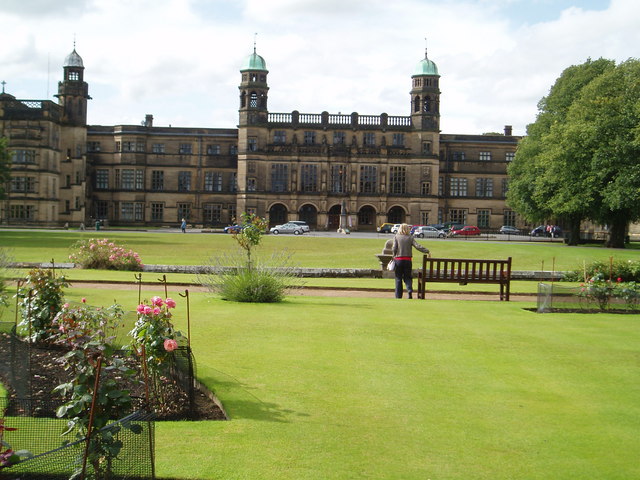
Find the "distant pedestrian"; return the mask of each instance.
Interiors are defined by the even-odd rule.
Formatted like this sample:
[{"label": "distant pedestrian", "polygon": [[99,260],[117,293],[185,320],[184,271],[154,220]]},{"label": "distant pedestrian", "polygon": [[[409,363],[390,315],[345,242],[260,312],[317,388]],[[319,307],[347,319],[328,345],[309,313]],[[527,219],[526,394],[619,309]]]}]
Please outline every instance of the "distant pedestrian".
[{"label": "distant pedestrian", "polygon": [[395,263],[395,298],[402,298],[403,288],[403,281],[406,287],[408,298],[411,300],[413,291],[412,284],[412,247],[423,253],[428,254],[429,250],[418,243],[410,233],[411,227],[407,224],[401,224],[393,241],[393,259]]},{"label": "distant pedestrian", "polygon": [[183,218],[182,217],[181,229],[182,233],[186,233],[187,224],[185,219]]}]

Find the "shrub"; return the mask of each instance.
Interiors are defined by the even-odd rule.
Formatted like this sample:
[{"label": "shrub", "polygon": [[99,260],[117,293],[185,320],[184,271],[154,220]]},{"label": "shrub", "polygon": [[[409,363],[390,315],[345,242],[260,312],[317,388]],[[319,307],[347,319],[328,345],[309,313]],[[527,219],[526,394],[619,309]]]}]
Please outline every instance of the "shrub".
[{"label": "shrub", "polygon": [[640,260],[616,260],[612,262],[595,261],[565,274],[563,280],[570,281],[585,281],[599,274],[604,274],[606,278],[613,279],[619,278],[624,282],[640,282]]},{"label": "shrub", "polygon": [[[273,254],[267,261],[253,260],[251,268],[247,267],[240,256],[223,258],[227,266],[221,266],[221,260],[216,261],[217,265],[207,274],[198,275],[198,281],[209,290],[220,295],[222,299],[239,302],[272,303],[279,302],[283,300],[287,291],[293,288],[299,288],[302,284],[300,276],[290,264],[291,256],[286,252]],[[232,267],[228,265],[231,258]]]},{"label": "shrub", "polygon": [[69,285],[63,276],[57,278],[52,270],[42,269],[33,269],[28,274],[24,282],[17,291],[18,305],[22,319],[18,326],[23,334],[29,337],[30,341],[40,341],[47,340],[52,336],[54,316],[62,309],[64,301],[63,289]]},{"label": "shrub", "polygon": [[610,304],[613,299],[622,299],[625,303],[627,308],[635,310],[640,302],[640,286],[635,282],[623,282],[622,278],[618,277],[615,282],[606,279],[603,273],[597,273],[585,283],[581,283],[578,296],[585,299],[589,303],[596,303],[601,310],[607,310]]},{"label": "shrub", "polygon": [[7,299],[8,295],[6,281],[8,276],[8,270],[10,262],[10,257],[5,249],[0,249],[0,307],[7,306],[9,301]]},{"label": "shrub", "polygon": [[104,239],[92,239],[79,241],[71,247],[75,252],[70,255],[69,259],[83,268],[90,269],[104,269],[117,270],[140,271],[144,267],[138,254],[132,250],[127,250],[106,238]]}]

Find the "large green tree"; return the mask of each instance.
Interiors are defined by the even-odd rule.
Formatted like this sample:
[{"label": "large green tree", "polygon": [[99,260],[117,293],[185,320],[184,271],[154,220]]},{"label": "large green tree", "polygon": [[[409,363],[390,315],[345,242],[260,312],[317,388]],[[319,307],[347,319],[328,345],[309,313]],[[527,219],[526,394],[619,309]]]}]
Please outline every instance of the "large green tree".
[{"label": "large green tree", "polygon": [[576,244],[579,238],[580,221],[588,219],[609,226],[608,246],[623,247],[627,223],[640,219],[640,141],[640,63],[636,60],[629,60],[617,66],[611,60],[599,59],[566,69],[551,89],[548,96],[540,101],[536,122],[528,126],[527,132],[509,169],[511,179],[507,201],[514,209],[530,221],[541,221],[551,218],[563,218],[569,225],[568,243]]},{"label": "large green tree", "polygon": [[3,137],[0,137],[0,200],[5,198],[6,192],[6,185],[9,180],[10,176],[10,168],[9,155],[7,145],[7,139]]}]

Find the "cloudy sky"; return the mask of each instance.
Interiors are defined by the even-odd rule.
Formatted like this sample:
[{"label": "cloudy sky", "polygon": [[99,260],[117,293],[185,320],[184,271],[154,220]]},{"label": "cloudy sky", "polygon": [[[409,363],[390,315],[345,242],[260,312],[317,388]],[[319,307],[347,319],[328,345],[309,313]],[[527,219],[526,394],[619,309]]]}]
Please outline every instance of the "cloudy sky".
[{"label": "cloudy sky", "polygon": [[234,128],[237,123],[239,68],[252,51],[257,32],[257,52],[265,58],[269,72],[269,108],[271,112],[338,113],[409,115],[410,78],[427,45],[429,58],[437,64],[441,78],[441,126],[443,133],[479,133],[502,130],[505,124],[513,125],[515,134],[524,134],[526,125],[535,120],[536,106],[565,67],[601,57],[622,61],[637,56],[640,43],[640,9],[634,0],[95,0],[1,0],[0,5],[0,80],[6,81],[6,91],[20,99],[54,99],[65,56],[72,51],[75,37],[77,52],[82,56],[90,91],[89,124],[139,124],[146,114],[154,114],[154,125]]}]

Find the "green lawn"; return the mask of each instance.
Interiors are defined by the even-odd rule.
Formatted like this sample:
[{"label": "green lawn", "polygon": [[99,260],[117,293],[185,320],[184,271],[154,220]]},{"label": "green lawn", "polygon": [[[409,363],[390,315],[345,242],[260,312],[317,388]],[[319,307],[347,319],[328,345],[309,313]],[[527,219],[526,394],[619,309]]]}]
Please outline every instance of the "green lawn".
[{"label": "green lawn", "polygon": [[[103,232],[54,231],[22,231],[0,230],[0,248],[8,249],[15,261],[41,262],[53,259],[58,262],[67,262],[71,245],[78,240],[92,238],[109,238],[139,253],[145,264],[206,265],[211,257],[225,258],[239,250],[231,235],[215,234],[191,234],[111,231]],[[540,270],[544,266],[544,270],[568,270],[580,268],[586,262],[597,260],[607,261],[611,257],[623,260],[640,258],[639,244],[631,244],[634,248],[619,250],[591,246],[571,247],[558,243],[464,241],[447,239],[426,239],[419,241],[432,251],[433,256],[456,258],[503,258],[513,256],[513,270]],[[303,236],[266,236],[258,250],[259,254],[266,255],[285,249],[293,254],[293,263],[301,267],[326,268],[379,268],[375,253],[381,253],[385,242],[390,236],[384,235],[371,239],[359,238],[355,235],[338,238]]]},{"label": "green lawn", "polygon": [[[227,422],[162,422],[157,424],[157,473],[159,477],[213,479],[341,479],[354,478],[397,479],[460,479],[639,478],[637,454],[640,448],[640,378],[638,361],[640,332],[637,315],[536,314],[522,309],[533,304],[511,302],[437,301],[430,302],[382,299],[292,297],[280,305],[233,304],[195,293],[191,296],[192,338],[200,379],[220,396],[231,419]],[[85,296],[91,304],[108,305],[115,298],[131,310],[136,306],[137,292],[73,289],[67,299],[74,302]],[[181,300],[176,311],[175,322],[184,330],[185,306]]]}]

